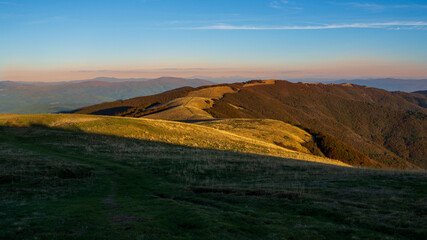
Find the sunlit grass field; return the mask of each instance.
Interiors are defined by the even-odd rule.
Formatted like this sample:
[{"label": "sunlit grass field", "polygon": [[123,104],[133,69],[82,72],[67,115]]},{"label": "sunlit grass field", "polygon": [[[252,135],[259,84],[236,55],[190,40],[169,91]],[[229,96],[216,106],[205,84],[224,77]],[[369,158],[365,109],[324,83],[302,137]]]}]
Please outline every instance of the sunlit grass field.
[{"label": "sunlit grass field", "polygon": [[197,124],[223,130],[243,136],[270,143],[300,152],[312,154],[303,144],[311,140],[312,140],[312,135],[300,128],[277,120],[263,119],[222,119],[224,120],[208,121],[202,121],[197,123]]},{"label": "sunlit grass field", "polygon": [[[249,130],[244,134],[238,132],[238,135],[233,131],[226,131],[201,125],[171,121],[138,118],[129,118],[86,115],[56,114],[46,114],[42,115],[0,115],[0,125],[18,127],[41,126],[52,128],[79,131],[83,132],[116,136],[143,140],[156,141],[187,146],[203,148],[244,152],[282,157],[339,165],[348,166],[340,161],[316,156],[303,151],[296,151],[292,148],[285,148],[273,143],[272,141],[262,140],[261,137],[249,134]],[[284,128],[282,132],[288,132],[290,136],[295,129],[288,130]],[[300,140],[288,141],[297,144]],[[254,120],[241,120],[248,121],[247,126]],[[258,127],[263,125],[258,123]],[[259,131],[254,129],[254,133]],[[242,127],[246,124],[241,123]]]},{"label": "sunlit grass field", "polygon": [[77,115],[30,115],[26,116],[2,115],[0,122],[0,239],[425,239],[427,235],[427,174],[423,172],[383,171],[354,168],[286,158],[284,154],[306,155],[275,148],[265,148],[265,142],[222,130],[213,130],[207,126],[163,121]]}]

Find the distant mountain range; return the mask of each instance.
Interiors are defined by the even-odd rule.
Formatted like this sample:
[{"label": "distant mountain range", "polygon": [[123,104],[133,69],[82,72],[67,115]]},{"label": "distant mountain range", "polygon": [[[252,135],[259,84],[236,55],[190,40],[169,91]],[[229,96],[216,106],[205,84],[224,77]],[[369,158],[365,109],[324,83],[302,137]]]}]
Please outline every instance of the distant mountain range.
[{"label": "distant mountain range", "polygon": [[425,91],[417,91],[413,92],[413,93],[425,95],[427,96],[427,90],[423,90]]},{"label": "distant mountain range", "polygon": [[[94,79],[70,81],[71,82],[20,82],[4,81],[0,82],[0,113],[18,113],[22,114],[41,113],[52,113],[72,110],[77,108],[120,99],[126,99],[134,97],[151,95],[177,88],[186,86],[195,87],[221,82],[230,82],[240,81],[246,78],[235,77],[235,81],[230,78],[208,78],[209,81],[198,78],[184,79],[186,78],[164,77],[156,79],[138,78],[133,78],[123,79],[108,77],[99,77]],[[309,79],[306,81],[313,82],[334,83],[348,83],[384,89],[390,91],[403,91],[410,92],[427,90],[427,79],[422,80],[398,79],[386,78],[388,79],[360,79],[331,81],[325,80],[317,80]],[[303,80],[290,80],[294,82]]]},{"label": "distant mountain range", "polygon": [[0,113],[22,113],[26,114],[35,113],[50,113],[69,110],[81,107],[115,100],[155,94],[176,88],[187,86],[196,87],[213,83],[208,81],[200,79],[189,79],[169,77],[163,77],[156,79],[128,79],[106,78],[99,78],[87,80],[68,82],[42,83],[14,82],[6,81],[0,82]]},{"label": "distant mountain range", "polygon": [[[388,78],[356,79],[341,79],[337,80],[325,79],[289,79],[290,82],[324,83],[325,84],[335,83],[337,84],[344,83],[348,83],[355,84],[363,86],[368,86],[383,89],[389,91],[400,91],[411,92],[423,90],[427,90],[427,79],[408,79]],[[252,80],[251,78],[241,77],[238,76],[234,77],[213,78],[205,77],[199,77],[216,83],[225,83],[242,82]],[[289,78],[283,77],[272,77],[278,79],[287,79]]]},{"label": "distant mountain range", "polygon": [[330,82],[325,83],[346,83],[355,84],[363,86],[368,86],[383,89],[389,91],[399,91],[412,92],[422,90],[427,90],[427,79],[414,80],[412,79],[401,79],[387,78],[382,79],[360,79],[346,80],[342,80]]},{"label": "distant mountain range", "polygon": [[355,166],[404,169],[418,167],[427,169],[427,128],[427,96],[418,93],[390,92],[380,89],[350,84],[294,83],[277,80],[257,80],[244,83],[223,84],[194,88],[190,87],[180,88],[155,95],[105,103],[80,109],[76,113],[120,116],[185,121],[199,121],[230,118],[271,119],[280,120],[300,127],[306,130],[315,137],[311,146],[307,146],[314,154],[340,160],[348,164]]}]

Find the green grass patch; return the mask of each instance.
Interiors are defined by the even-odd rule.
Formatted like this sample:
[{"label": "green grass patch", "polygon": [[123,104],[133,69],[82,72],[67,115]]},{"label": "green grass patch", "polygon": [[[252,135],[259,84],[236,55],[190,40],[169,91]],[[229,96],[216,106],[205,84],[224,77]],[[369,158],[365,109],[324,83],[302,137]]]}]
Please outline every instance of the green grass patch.
[{"label": "green grass patch", "polygon": [[349,168],[268,156],[183,146],[175,144],[52,128],[34,126],[30,127],[0,127],[0,134],[0,228],[0,239],[235,239],[425,239],[427,235],[425,227],[427,220],[427,175],[423,172],[385,171]]}]

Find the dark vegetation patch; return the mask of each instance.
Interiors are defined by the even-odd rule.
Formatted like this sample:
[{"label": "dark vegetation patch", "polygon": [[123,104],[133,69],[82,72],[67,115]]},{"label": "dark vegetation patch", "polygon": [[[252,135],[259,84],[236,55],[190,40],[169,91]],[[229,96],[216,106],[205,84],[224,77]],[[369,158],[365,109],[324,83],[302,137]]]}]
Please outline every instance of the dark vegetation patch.
[{"label": "dark vegetation patch", "polygon": [[325,157],[324,153],[322,151],[319,147],[317,143],[316,137],[315,139],[313,136],[313,139],[307,142],[302,144],[305,148],[306,148],[314,155],[318,156]]},{"label": "dark vegetation patch", "polygon": [[91,114],[98,115],[107,115],[114,116],[119,115],[134,107],[124,106],[122,107],[116,107],[104,109],[97,111],[96,111]]},{"label": "dark vegetation patch", "polygon": [[76,112],[76,113],[81,114],[93,114],[94,112],[98,112],[107,109],[115,108],[124,106],[129,107],[128,111],[123,112],[119,115],[123,116],[127,116],[138,117],[140,112],[145,112],[143,111],[154,104],[164,103],[173,100],[173,99],[185,96],[191,91],[195,89],[191,87],[184,87],[165,92],[160,94],[142,97],[139,97],[126,100],[120,100],[112,102],[100,104],[88,107]]},{"label": "dark vegetation patch", "polygon": [[313,154],[320,156],[325,156],[329,158],[334,159],[340,160],[352,166],[376,168],[383,168],[386,166],[379,163],[369,158],[352,147],[333,137],[322,133],[311,130],[306,129],[313,137],[314,135],[314,140],[310,142],[305,143],[304,146],[308,148]]},{"label": "dark vegetation patch", "polygon": [[303,192],[299,192],[291,191],[288,192],[284,191],[275,191],[260,189],[231,189],[211,188],[192,188],[192,191],[198,194],[207,193],[231,194],[233,194],[239,196],[251,196],[271,198],[272,197],[281,199],[285,199],[294,200],[300,198],[302,199],[304,194]]}]

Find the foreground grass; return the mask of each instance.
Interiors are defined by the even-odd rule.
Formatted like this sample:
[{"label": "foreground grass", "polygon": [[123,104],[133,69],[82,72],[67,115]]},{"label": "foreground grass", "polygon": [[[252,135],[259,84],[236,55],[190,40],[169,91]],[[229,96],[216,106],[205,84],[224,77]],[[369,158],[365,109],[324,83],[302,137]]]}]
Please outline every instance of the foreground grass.
[{"label": "foreground grass", "polygon": [[0,239],[215,239],[425,239],[427,235],[427,177],[425,173],[415,172],[380,171],[349,168],[295,160],[226,151],[203,149],[150,141],[36,126],[15,128],[2,126],[0,132]]}]

